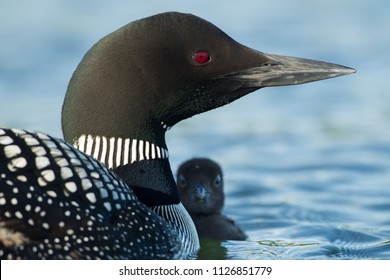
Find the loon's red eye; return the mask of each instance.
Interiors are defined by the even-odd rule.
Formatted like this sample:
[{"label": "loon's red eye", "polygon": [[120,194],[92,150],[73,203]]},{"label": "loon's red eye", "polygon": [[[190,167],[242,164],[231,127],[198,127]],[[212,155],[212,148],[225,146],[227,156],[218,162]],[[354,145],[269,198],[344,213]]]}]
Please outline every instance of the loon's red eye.
[{"label": "loon's red eye", "polygon": [[211,58],[208,52],[206,51],[198,51],[194,53],[193,58],[194,61],[199,64],[204,64],[210,61]]}]

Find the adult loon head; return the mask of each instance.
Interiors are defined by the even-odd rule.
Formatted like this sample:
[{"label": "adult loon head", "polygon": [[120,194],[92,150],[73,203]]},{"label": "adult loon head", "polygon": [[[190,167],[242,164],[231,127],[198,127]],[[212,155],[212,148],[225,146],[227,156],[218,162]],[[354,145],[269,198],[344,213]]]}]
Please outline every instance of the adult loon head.
[{"label": "adult loon head", "polygon": [[103,38],[90,49],[79,65],[70,82],[63,107],[62,118],[63,131],[65,140],[72,142],[77,141],[81,135],[86,135],[128,138],[143,140],[157,145],[162,148],[166,148],[165,133],[167,129],[182,120],[229,103],[251,92],[263,87],[299,84],[354,73],[353,69],[333,64],[304,59],[265,54],[239,44],[214,25],[194,15],[171,12],[157,15],[130,23]]},{"label": "adult loon head", "polygon": [[[73,144],[87,154],[103,162],[118,173],[122,179],[114,176],[111,172],[60,141],[40,135],[18,130],[1,130],[0,156],[2,160],[0,167],[1,207],[7,211],[0,211],[1,224],[6,230],[0,232],[0,242],[14,231],[21,232],[29,237],[45,241],[40,245],[34,246],[13,234],[10,247],[0,243],[0,254],[9,249],[8,257],[84,257],[136,258],[141,251],[143,257],[154,257],[150,251],[155,247],[160,250],[159,257],[177,256],[175,245],[183,243],[180,249],[185,252],[196,251],[198,246],[197,236],[188,214],[181,205],[177,188],[170,168],[165,140],[165,131],[181,120],[228,103],[262,87],[303,83],[353,73],[354,69],[327,63],[265,54],[240,45],[212,24],[192,15],[176,13],[165,13],[130,23],[102,39],[86,54],[71,79],[63,106],[62,123],[65,140]],[[156,217],[150,222],[151,214],[133,197],[127,186],[132,188],[139,199],[171,224],[165,233],[157,225],[163,225]],[[71,210],[84,212],[86,219],[77,220],[71,221],[69,217]],[[57,241],[64,242],[61,253],[56,253]],[[40,211],[33,213],[31,202],[36,203]],[[150,231],[151,226],[161,233],[159,238]],[[121,196],[112,186],[120,184]],[[97,168],[103,173],[95,174],[89,167]],[[96,242],[89,243],[100,238],[105,241],[104,245]],[[46,227],[55,228],[54,233],[45,231]],[[104,246],[105,253],[99,255],[100,246]],[[19,206],[24,212],[12,211]],[[69,226],[62,221],[66,218],[70,222]],[[137,220],[131,221],[133,214],[137,216]],[[143,216],[146,222],[139,226]],[[172,236],[172,227],[178,236]],[[80,247],[79,241],[88,243]],[[170,242],[160,242],[170,237]],[[92,188],[88,181],[95,182]],[[161,254],[166,249],[171,253]],[[68,164],[73,171],[69,173]],[[150,230],[145,233],[146,225]],[[73,167],[75,159],[78,165]],[[144,243],[145,238],[151,242]],[[153,245],[157,239],[160,243]],[[117,249],[122,251],[116,255]]]}]

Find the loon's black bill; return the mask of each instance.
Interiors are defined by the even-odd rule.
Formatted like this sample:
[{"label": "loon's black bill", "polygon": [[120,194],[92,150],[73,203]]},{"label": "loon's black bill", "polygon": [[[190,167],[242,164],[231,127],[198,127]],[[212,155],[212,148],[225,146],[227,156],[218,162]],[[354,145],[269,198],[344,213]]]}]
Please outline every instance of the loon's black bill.
[{"label": "loon's black bill", "polygon": [[300,84],[351,74],[356,72],[355,69],[344,66],[326,62],[300,58],[276,55],[262,54],[270,59],[267,62],[260,66],[229,75],[230,78],[237,79],[245,82],[245,87],[257,88],[277,86],[295,85]]}]

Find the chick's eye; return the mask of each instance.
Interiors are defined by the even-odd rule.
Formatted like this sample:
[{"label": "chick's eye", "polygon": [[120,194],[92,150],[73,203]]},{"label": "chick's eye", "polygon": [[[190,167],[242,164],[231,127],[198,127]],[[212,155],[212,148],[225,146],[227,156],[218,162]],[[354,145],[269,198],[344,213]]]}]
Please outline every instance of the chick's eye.
[{"label": "chick's eye", "polygon": [[185,178],[181,173],[178,178],[178,183],[180,187],[185,187],[185,186],[187,182]]},{"label": "chick's eye", "polygon": [[219,187],[220,185],[221,187],[222,180],[220,175],[218,174],[215,179],[214,182],[215,186]]},{"label": "chick's eye", "polygon": [[211,60],[211,58],[208,52],[206,51],[198,51],[193,54],[193,59],[196,63],[201,64],[205,64]]}]

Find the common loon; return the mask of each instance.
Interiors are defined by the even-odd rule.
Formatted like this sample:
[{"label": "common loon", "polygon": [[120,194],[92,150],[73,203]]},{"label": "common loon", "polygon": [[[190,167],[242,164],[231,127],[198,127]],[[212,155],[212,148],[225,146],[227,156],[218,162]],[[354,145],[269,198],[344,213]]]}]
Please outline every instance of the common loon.
[{"label": "common loon", "polygon": [[40,133],[34,133],[17,129],[0,131],[0,259],[54,259],[69,258],[90,259],[185,258],[199,250],[199,240],[190,217],[181,203],[168,159],[165,132],[179,121],[229,103],[262,87],[299,84],[354,73],[354,69],[334,64],[305,59],[266,54],[241,45],[209,22],[190,14],[167,12],[132,22],[104,37],[89,50],[78,66],[69,83],[62,110],[62,126],[65,142]]},{"label": "common loon", "polygon": [[223,173],[220,165],[216,162],[207,158],[194,158],[181,164],[178,169],[176,179],[180,195],[181,201],[193,220],[200,238],[205,238],[219,240],[246,240],[246,235],[233,220],[221,214],[224,204],[224,190]]}]

